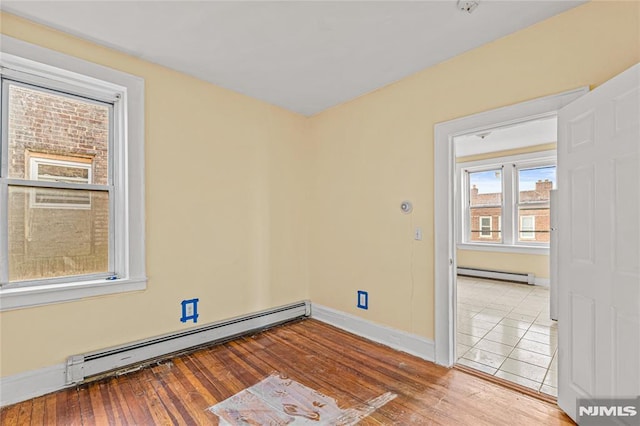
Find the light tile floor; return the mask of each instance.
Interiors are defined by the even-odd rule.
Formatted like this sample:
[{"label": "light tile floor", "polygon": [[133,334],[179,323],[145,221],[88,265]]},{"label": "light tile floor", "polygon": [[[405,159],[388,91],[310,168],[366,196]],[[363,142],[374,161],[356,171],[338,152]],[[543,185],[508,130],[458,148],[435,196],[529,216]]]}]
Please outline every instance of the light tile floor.
[{"label": "light tile floor", "polygon": [[557,396],[557,323],[549,318],[549,289],[544,287],[459,276],[457,282],[457,362],[461,364],[553,396]]}]

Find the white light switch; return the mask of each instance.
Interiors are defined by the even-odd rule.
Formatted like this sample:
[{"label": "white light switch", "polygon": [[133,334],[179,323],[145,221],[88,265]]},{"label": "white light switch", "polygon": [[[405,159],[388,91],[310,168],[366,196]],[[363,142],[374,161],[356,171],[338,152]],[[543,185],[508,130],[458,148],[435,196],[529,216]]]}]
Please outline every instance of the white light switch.
[{"label": "white light switch", "polygon": [[422,232],[421,227],[416,227],[414,235],[414,239],[419,241],[422,240]]}]

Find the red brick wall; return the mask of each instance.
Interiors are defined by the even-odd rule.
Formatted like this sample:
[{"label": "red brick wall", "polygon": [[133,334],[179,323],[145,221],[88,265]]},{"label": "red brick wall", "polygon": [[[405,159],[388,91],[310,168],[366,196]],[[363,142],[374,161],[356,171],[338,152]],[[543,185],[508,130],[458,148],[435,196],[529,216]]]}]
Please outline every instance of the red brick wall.
[{"label": "red brick wall", "polygon": [[[491,206],[501,203],[501,193],[489,193],[479,194],[476,187],[470,189],[470,228],[471,230],[470,241],[479,242],[501,242],[501,234],[493,231],[490,238],[481,236],[480,217],[487,216],[492,217],[492,230],[496,231],[500,229],[499,222],[499,217],[501,214],[501,207]],[[543,242],[550,242],[550,213],[548,202],[553,184],[551,181],[538,181],[535,190],[525,191],[520,191],[520,202],[538,202],[538,204],[525,209],[521,209],[519,213],[522,216],[535,216],[535,239],[524,239],[520,241]],[[520,239],[519,232],[516,231],[516,240]],[[517,226],[520,227],[520,220],[518,216]]]}]

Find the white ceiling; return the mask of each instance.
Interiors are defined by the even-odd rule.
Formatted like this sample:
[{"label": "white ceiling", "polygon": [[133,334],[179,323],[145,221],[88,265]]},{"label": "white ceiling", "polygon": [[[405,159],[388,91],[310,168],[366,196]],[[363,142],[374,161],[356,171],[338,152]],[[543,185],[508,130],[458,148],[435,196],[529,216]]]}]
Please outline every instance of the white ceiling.
[{"label": "white ceiling", "polygon": [[218,85],[265,101],[305,115],[311,115],[384,86],[425,68],[579,5],[585,1],[495,1],[483,0],[472,14],[460,11],[455,0],[425,1],[111,1],[21,1],[3,0],[0,5],[3,10],[194,76]]},{"label": "white ceiling", "polygon": [[556,115],[529,121],[509,126],[501,127],[473,134],[460,136],[454,138],[456,157],[462,157],[493,152],[508,150],[556,142],[557,140],[557,117]]}]

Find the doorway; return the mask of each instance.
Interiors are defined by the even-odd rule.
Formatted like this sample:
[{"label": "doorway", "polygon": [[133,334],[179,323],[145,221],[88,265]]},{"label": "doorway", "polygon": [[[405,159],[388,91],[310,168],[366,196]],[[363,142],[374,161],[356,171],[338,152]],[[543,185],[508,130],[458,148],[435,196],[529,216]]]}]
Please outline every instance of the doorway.
[{"label": "doorway", "polygon": [[[535,294],[530,294],[536,287],[524,287],[528,284],[511,284],[519,287],[503,288],[502,277],[474,277],[465,283],[466,278],[462,279],[462,286],[457,286],[459,266],[469,266],[459,264],[458,247],[462,230],[456,230],[456,223],[462,223],[461,209],[456,208],[457,200],[463,200],[462,184],[456,173],[456,161],[455,138],[471,135],[477,136],[501,128],[510,128],[520,124],[553,117],[560,108],[587,92],[587,87],[576,90],[515,105],[435,125],[435,149],[436,183],[435,188],[436,214],[436,252],[435,257],[436,275],[436,363],[452,367],[457,361],[456,346],[459,342],[456,334],[458,319],[458,292],[464,301],[470,294],[488,292],[488,288],[494,288],[503,295],[503,301],[516,298],[509,294],[513,289],[522,289],[513,292],[522,296],[521,303],[530,296],[538,298],[543,290],[536,290]],[[514,212],[508,221],[498,224],[496,220],[483,219],[472,230],[485,237],[499,232],[502,239],[511,238],[512,242],[530,237],[533,230],[530,219],[521,220]],[[496,373],[517,347],[525,333],[531,331],[530,337],[539,337],[534,334],[546,312],[539,311],[524,332],[514,330],[513,347],[507,355],[495,355],[504,356],[504,360],[496,358],[500,365],[493,367]],[[505,316],[492,318],[495,322],[485,335],[494,330],[502,322],[501,328],[514,326],[508,319],[518,314],[517,310],[526,309],[519,304],[508,310],[503,306],[503,311],[509,310]],[[549,371],[555,364],[551,353],[549,362],[543,373],[535,368],[540,390]],[[520,360],[514,358],[515,361],[508,361],[502,374],[512,373]],[[475,316],[483,310],[492,308],[486,305],[466,310],[467,314]],[[466,345],[471,349],[480,342],[481,337],[471,335],[476,341],[468,341],[474,345]],[[514,192],[503,192],[504,197],[514,197]],[[512,198],[503,205],[510,205],[516,200]],[[539,322],[534,329],[530,329],[540,316]],[[513,356],[528,356],[517,351]],[[466,309],[462,309],[462,319]],[[483,333],[478,329],[477,334]],[[527,315],[524,311],[520,315]]]},{"label": "doorway", "polygon": [[557,397],[557,324],[551,319],[549,286],[550,282],[549,254],[551,231],[551,192],[556,189],[556,161],[557,117],[553,114],[531,120],[454,137],[455,183],[459,191],[455,200],[456,274],[456,336],[455,363],[549,395]]}]

